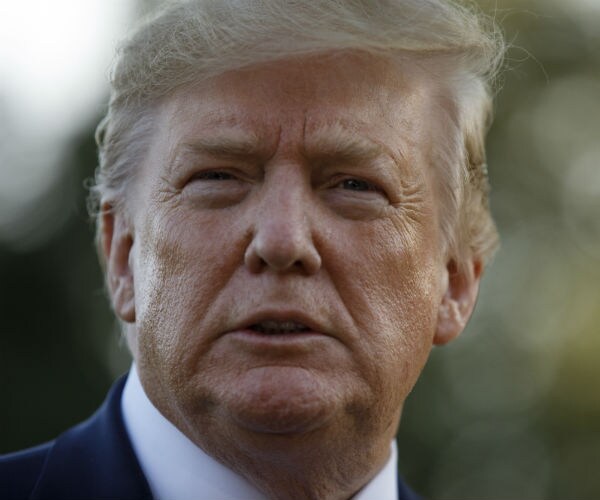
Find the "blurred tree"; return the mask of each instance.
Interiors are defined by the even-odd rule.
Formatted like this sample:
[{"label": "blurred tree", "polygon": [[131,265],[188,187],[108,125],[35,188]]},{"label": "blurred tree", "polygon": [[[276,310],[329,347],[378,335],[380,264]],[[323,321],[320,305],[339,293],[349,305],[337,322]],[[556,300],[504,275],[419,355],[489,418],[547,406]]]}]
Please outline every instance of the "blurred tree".
[{"label": "blurred tree", "polygon": [[496,260],[485,275],[477,312],[459,342],[435,351],[406,408],[400,431],[401,467],[419,490],[431,498],[593,499],[600,497],[600,477],[593,472],[600,462],[599,351],[600,325],[600,230],[600,186],[598,138],[600,131],[600,71],[598,30],[585,27],[600,26],[600,9],[591,10],[562,3],[506,0],[480,2],[501,23],[512,46],[507,55],[507,70],[500,84],[495,122],[488,141],[488,156],[492,188],[492,205],[504,243]]},{"label": "blurred tree", "polygon": [[41,212],[40,224],[48,223],[43,215],[47,207],[60,206],[62,222],[45,241],[36,240],[35,246],[0,247],[0,302],[2,306],[2,321],[0,325],[0,378],[2,382],[2,410],[0,414],[0,453],[29,446],[54,437],[66,428],[88,416],[103,398],[116,372],[126,368],[109,358],[109,346],[119,341],[103,290],[101,273],[94,253],[93,232],[85,207],[84,179],[92,175],[96,162],[93,135],[89,127],[81,135],[74,140],[64,160],[65,168],[60,176],[34,209]]}]

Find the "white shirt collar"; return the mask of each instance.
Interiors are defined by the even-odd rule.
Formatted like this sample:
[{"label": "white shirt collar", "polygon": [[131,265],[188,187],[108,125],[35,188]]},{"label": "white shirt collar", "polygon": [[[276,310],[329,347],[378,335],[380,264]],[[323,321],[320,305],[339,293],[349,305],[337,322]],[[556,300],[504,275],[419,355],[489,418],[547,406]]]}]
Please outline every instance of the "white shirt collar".
[{"label": "white shirt collar", "polygon": [[[139,379],[135,365],[133,365],[124,388],[121,405],[125,426],[143,472],[148,482],[155,500],[199,500],[203,499],[220,500],[264,500],[267,498],[245,479],[208,455],[191,441],[155,408],[146,395]],[[390,457],[382,470],[355,496],[352,500],[397,500],[397,452],[395,442],[392,442]]]}]

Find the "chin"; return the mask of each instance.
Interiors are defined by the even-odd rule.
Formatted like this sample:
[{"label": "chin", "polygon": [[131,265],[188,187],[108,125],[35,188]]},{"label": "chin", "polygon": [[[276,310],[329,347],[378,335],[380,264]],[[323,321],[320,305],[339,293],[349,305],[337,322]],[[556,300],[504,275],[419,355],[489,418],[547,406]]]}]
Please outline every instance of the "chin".
[{"label": "chin", "polygon": [[307,369],[295,367],[262,367],[253,369],[240,376],[223,401],[225,409],[235,424],[246,431],[259,434],[302,435],[326,427],[329,422],[335,418],[337,411],[344,409],[334,385],[325,383],[319,376]]}]

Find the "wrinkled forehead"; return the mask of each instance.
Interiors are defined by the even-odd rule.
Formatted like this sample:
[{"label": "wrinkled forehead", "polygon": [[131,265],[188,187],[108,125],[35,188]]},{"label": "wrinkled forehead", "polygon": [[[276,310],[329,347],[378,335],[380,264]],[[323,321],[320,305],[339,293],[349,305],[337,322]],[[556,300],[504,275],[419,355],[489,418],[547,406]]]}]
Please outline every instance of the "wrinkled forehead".
[{"label": "wrinkled forehead", "polygon": [[182,88],[163,102],[159,110],[158,131],[165,153],[174,158],[183,147],[200,141],[204,150],[213,147],[267,157],[283,144],[289,143],[298,148],[332,150],[337,143],[341,149],[360,151],[368,156],[378,149],[395,158],[413,161],[426,154],[431,145],[443,141],[445,102],[447,97],[442,80],[431,63],[408,55],[398,58],[382,57],[361,53],[335,53],[276,61],[226,73],[195,85]]},{"label": "wrinkled forehead", "polygon": [[300,112],[319,112],[323,115],[330,114],[339,117],[346,116],[346,121],[388,118],[392,111],[404,111],[405,116],[417,108],[422,112],[435,106],[437,100],[445,94],[442,76],[435,71],[435,66],[423,58],[406,54],[401,57],[386,57],[363,53],[338,52],[273,61],[225,73],[192,86],[183,87],[163,102],[162,117],[173,121],[188,117],[200,117],[227,125],[228,121],[225,115],[234,115],[256,122],[268,115],[281,114],[280,119],[284,120],[286,112],[292,119]]}]

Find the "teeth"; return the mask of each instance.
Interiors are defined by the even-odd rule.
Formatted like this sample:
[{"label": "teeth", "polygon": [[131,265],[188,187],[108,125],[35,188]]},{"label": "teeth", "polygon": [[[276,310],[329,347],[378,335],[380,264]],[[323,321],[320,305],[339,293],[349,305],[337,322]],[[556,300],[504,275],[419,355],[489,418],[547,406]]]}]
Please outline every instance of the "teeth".
[{"label": "teeth", "polygon": [[287,333],[299,332],[308,330],[308,327],[302,324],[291,321],[277,321],[267,320],[251,326],[253,330],[268,334]]}]

